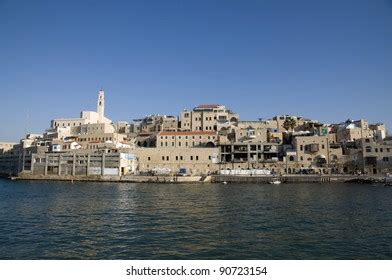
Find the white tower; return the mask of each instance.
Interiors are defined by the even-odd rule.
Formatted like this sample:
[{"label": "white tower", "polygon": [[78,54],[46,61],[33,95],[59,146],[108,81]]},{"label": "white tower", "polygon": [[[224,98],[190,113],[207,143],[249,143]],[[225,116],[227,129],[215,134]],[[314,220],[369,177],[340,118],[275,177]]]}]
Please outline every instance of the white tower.
[{"label": "white tower", "polygon": [[104,90],[101,88],[99,91],[97,107],[97,111],[99,120],[99,122],[102,122],[104,119],[105,100],[104,94]]}]

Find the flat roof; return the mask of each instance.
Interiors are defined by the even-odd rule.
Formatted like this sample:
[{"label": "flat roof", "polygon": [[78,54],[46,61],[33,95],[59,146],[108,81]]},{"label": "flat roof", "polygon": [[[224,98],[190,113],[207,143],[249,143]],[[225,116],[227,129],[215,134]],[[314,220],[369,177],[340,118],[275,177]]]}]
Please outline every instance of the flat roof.
[{"label": "flat roof", "polygon": [[178,131],[176,132],[164,131],[162,132],[161,132],[157,135],[164,136],[176,136],[176,135],[180,136],[185,135],[183,136],[190,135],[214,135],[218,134],[214,131]]},{"label": "flat roof", "polygon": [[223,105],[215,104],[201,104],[197,106],[194,108],[205,109],[216,108],[221,106]]}]

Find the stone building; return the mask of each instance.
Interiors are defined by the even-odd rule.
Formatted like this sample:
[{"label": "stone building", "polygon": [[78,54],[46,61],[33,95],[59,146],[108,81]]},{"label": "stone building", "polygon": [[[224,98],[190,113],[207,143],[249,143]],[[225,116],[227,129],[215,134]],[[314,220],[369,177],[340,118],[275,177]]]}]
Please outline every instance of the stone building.
[{"label": "stone building", "polygon": [[327,136],[298,136],[293,139],[293,144],[296,155],[294,157],[293,155],[289,156],[288,161],[291,162],[295,161],[300,164],[301,168],[316,169],[321,169],[319,168],[327,169],[330,160],[329,153],[329,141]]},{"label": "stone building", "polygon": [[239,115],[227,109],[224,105],[210,104],[205,104],[195,107],[192,111],[186,110],[182,111],[180,117],[180,130],[185,131],[218,131],[218,126],[223,124],[228,125],[231,123],[236,123],[239,119]]},{"label": "stone building", "polygon": [[173,147],[163,148],[158,147],[156,148],[137,148],[133,151],[138,160],[138,170],[141,172],[147,172],[156,169],[165,169],[172,174],[178,173],[180,169],[187,169],[187,174],[198,175],[202,175],[218,171],[219,169],[219,161],[218,157],[219,153],[219,148],[189,148],[183,147],[171,148]]},{"label": "stone building", "polygon": [[37,153],[31,155],[31,167],[28,173],[33,175],[50,176],[120,176],[134,173],[137,165],[135,156],[133,154],[120,152],[114,153],[95,152],[83,150],[77,150],[79,151],[56,153]]},{"label": "stone building", "polygon": [[157,133],[163,131],[177,131],[178,129],[178,121],[177,117],[168,115],[149,115],[144,118],[140,119],[135,119],[133,124],[131,126],[131,132],[136,133]]},{"label": "stone building", "polygon": [[373,131],[369,128],[369,125],[367,121],[362,119],[357,121],[347,120],[347,121],[336,126],[335,131],[336,131],[337,139],[338,142],[352,142],[362,138],[372,138],[374,134],[373,135]]},{"label": "stone building", "polygon": [[79,118],[63,118],[55,119],[51,121],[51,129],[55,129],[61,127],[63,128],[68,127],[72,127],[79,126],[87,124],[100,123],[105,123],[110,124],[112,120],[110,120],[104,116],[105,108],[105,98],[104,91],[101,89],[98,93],[97,108],[97,112],[91,111],[82,111]]},{"label": "stone building", "polygon": [[18,145],[18,143],[12,142],[0,142],[0,154],[3,154],[10,151],[17,145]]},{"label": "stone building", "polygon": [[377,141],[373,138],[359,139],[357,142],[361,148],[362,153],[359,154],[357,162],[356,162],[359,169],[364,169],[366,174],[381,174],[392,173],[392,141]]},{"label": "stone building", "polygon": [[157,141],[156,146],[159,148],[180,148],[201,147],[215,147],[218,143],[218,136],[216,132],[210,131],[180,131],[178,132],[161,132],[157,134]]}]

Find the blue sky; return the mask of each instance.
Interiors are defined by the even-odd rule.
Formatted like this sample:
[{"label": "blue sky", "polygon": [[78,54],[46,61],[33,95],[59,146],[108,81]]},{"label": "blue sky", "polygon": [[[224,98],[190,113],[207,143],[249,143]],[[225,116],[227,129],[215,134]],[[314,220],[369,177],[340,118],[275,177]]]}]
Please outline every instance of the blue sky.
[{"label": "blue sky", "polygon": [[0,140],[18,140],[26,132],[40,132],[48,127],[51,119],[57,117],[78,117],[80,110],[95,110],[97,92],[101,86],[106,90],[106,115],[113,120],[129,120],[153,113],[178,115],[183,108],[191,108],[200,103],[222,103],[239,113],[242,119],[268,118],[283,113],[296,114],[326,122],[339,122],[350,118],[354,119],[365,118],[372,122],[382,121],[392,128],[392,0],[340,0],[318,1],[311,0],[185,1],[39,1],[0,0]]}]

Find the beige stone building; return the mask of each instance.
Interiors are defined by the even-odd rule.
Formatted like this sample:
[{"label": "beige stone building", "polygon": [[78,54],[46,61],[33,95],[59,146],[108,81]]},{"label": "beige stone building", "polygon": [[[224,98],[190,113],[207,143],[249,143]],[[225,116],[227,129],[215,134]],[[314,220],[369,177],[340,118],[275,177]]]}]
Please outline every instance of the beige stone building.
[{"label": "beige stone building", "polygon": [[369,127],[369,125],[367,121],[362,119],[363,120],[353,121],[347,121],[344,123],[338,125],[336,129],[337,141],[340,142],[352,142],[362,138],[372,138],[374,134],[372,130]]},{"label": "beige stone building", "polygon": [[138,160],[138,170],[141,172],[147,172],[158,168],[161,169],[167,169],[172,174],[177,173],[180,169],[185,168],[188,174],[199,175],[206,174],[220,170],[219,169],[219,148],[194,148],[179,147],[175,148],[137,148],[132,151],[136,156]]},{"label": "beige stone building", "polygon": [[129,144],[129,142],[126,134],[114,133],[103,133],[98,132],[94,133],[90,133],[85,135],[81,135],[75,138],[75,140],[81,147],[81,149],[95,149],[103,147],[106,144]]},{"label": "beige stone building", "polygon": [[18,145],[18,143],[10,142],[0,142],[0,154],[1,154],[11,151],[14,147],[14,146]]},{"label": "beige stone building", "polygon": [[225,106],[216,104],[204,104],[196,107],[191,111],[187,110],[181,111],[180,120],[180,129],[183,131],[218,131],[218,126],[224,124],[228,126],[230,123],[234,123],[238,122],[239,118],[238,114],[235,113],[230,110],[228,110]]},{"label": "beige stone building", "polygon": [[283,137],[282,132],[278,130],[277,121],[275,120],[260,120],[256,121],[240,121],[233,123],[228,126],[218,126],[218,131],[220,138],[220,143],[239,142],[243,143],[274,142],[278,143],[282,141]]},{"label": "beige stone building", "polygon": [[365,168],[365,172],[369,174],[379,174],[392,173],[392,140],[388,141],[376,141],[370,138],[365,139],[358,140],[362,152],[358,158],[357,163],[358,169],[362,169]]},{"label": "beige stone building", "polygon": [[163,131],[177,131],[178,129],[178,121],[177,117],[168,115],[149,115],[144,118],[140,119],[135,119],[134,122],[131,127],[131,132],[136,133],[157,133]]},{"label": "beige stone building", "polygon": [[216,132],[212,131],[182,131],[180,132],[161,132],[157,134],[157,141],[156,146],[159,148],[180,148],[201,147],[215,147],[218,143],[218,136]]},{"label": "beige stone building", "polygon": [[280,132],[282,132],[286,131],[286,128],[284,128],[284,122],[287,121],[285,120],[290,118],[294,120],[296,124],[294,128],[294,130],[302,130],[306,122],[316,122],[318,121],[313,121],[306,119],[301,116],[285,115],[280,115],[278,116],[273,117],[272,121],[275,121],[276,123],[277,130]]},{"label": "beige stone building", "polygon": [[293,144],[296,155],[288,158],[289,162],[296,161],[301,165],[301,168],[314,168],[327,167],[329,160],[329,142],[327,136],[298,136],[293,139]]},{"label": "beige stone building", "polygon": [[51,121],[51,129],[70,127],[81,126],[81,125],[97,123],[105,123],[110,124],[112,120],[110,120],[104,116],[105,106],[105,98],[104,91],[101,89],[98,93],[97,108],[97,112],[91,111],[82,111],[79,118],[63,118],[55,119]]}]

